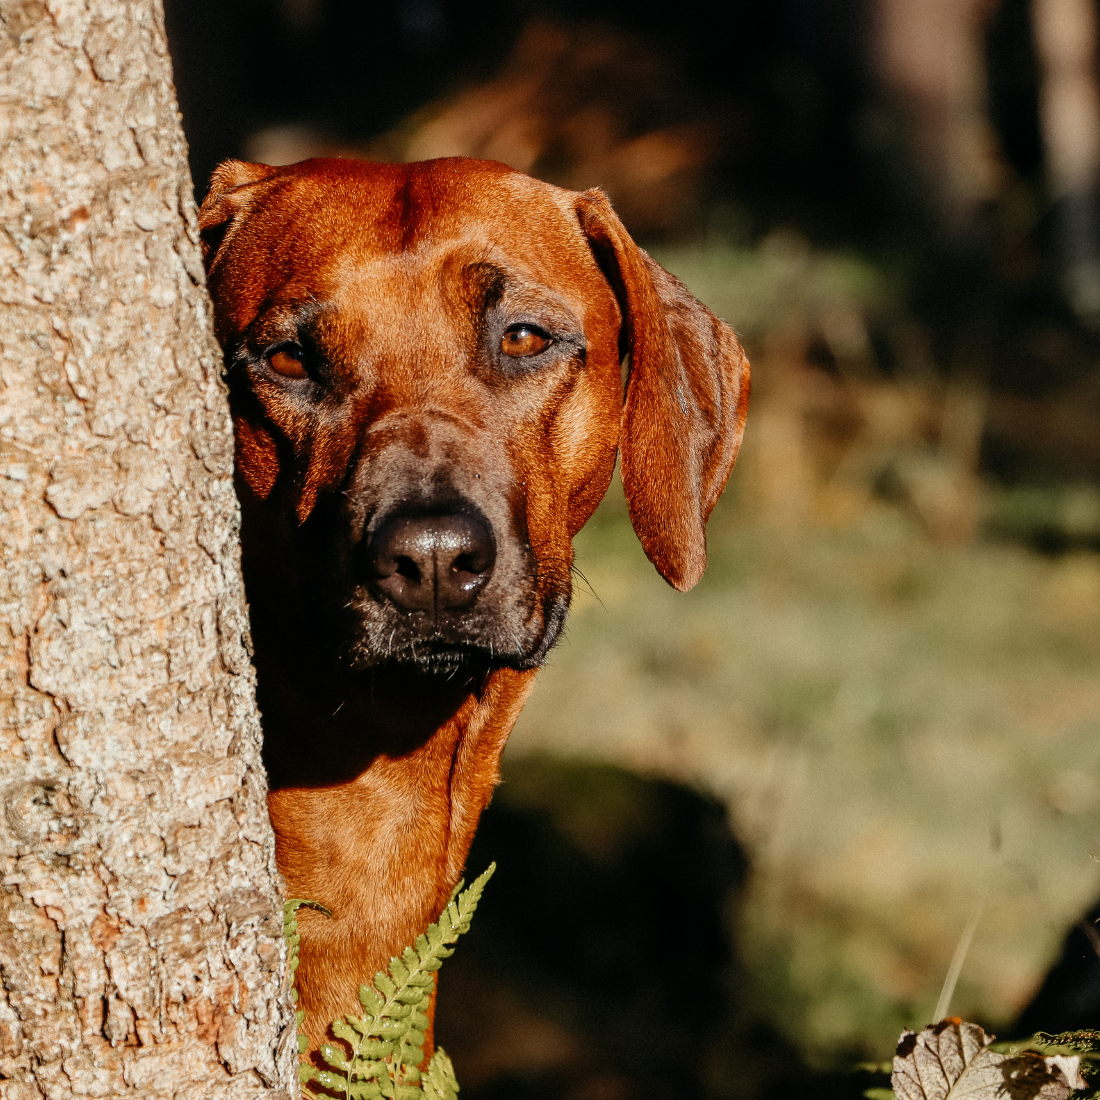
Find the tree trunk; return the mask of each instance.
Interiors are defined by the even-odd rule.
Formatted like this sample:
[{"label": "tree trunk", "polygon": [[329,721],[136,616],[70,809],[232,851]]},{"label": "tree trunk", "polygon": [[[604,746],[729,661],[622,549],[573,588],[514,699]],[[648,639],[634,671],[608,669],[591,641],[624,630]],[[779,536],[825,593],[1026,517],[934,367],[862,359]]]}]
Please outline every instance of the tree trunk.
[{"label": "tree trunk", "polygon": [[0,0],[0,302],[0,550],[0,858],[0,1094],[6,1099],[96,1097],[277,1098],[295,1090],[294,1028],[286,993],[279,887],[268,820],[239,564],[230,428],[197,244],[195,216],[158,0]]},{"label": "tree trunk", "polygon": [[888,91],[898,99],[911,125],[920,168],[937,202],[942,228],[949,234],[969,231],[981,206],[998,196],[1002,173],[993,132],[987,113],[983,36],[985,27],[1000,0],[875,0],[874,52],[876,68]]},{"label": "tree trunk", "polygon": [[1097,77],[1097,17],[1095,0],[1032,0],[1032,17],[1041,73],[1041,120],[1052,194],[1057,203],[1057,244],[1071,304],[1081,317],[1100,326],[1100,117],[1100,82]]}]

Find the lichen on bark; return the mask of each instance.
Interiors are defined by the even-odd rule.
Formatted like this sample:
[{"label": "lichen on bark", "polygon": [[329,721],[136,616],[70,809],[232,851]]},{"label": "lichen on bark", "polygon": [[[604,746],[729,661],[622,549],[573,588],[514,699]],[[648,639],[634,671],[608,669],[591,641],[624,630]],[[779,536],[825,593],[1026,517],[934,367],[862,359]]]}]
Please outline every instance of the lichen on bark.
[{"label": "lichen on bark", "polygon": [[6,1100],[83,1097],[279,1098],[295,1088],[295,1033],[286,988],[279,880],[275,869],[239,565],[230,426],[200,260],[193,200],[158,0],[0,0],[0,662],[0,1095]]}]

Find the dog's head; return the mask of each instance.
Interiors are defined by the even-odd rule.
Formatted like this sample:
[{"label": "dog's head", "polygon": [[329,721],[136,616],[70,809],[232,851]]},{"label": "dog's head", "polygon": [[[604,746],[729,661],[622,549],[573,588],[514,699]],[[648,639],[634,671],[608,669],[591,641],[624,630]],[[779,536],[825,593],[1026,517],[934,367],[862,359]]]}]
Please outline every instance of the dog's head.
[{"label": "dog's head", "polygon": [[[706,520],[727,479],[740,442],[748,393],[748,364],[734,334],[633,243],[601,193],[563,191],[491,162],[451,159],[402,166],[319,159],[281,169],[229,161],[216,171],[200,215],[217,333],[226,353],[244,516],[243,548],[254,613],[282,614],[310,627],[346,668],[398,661],[445,673],[470,660],[530,669],[542,661],[560,630],[571,594],[572,537],[589,517],[609,484],[618,448],[632,520],[650,560],[672,585],[687,590],[704,571]],[[624,402],[620,364],[628,355],[630,367]]]}]

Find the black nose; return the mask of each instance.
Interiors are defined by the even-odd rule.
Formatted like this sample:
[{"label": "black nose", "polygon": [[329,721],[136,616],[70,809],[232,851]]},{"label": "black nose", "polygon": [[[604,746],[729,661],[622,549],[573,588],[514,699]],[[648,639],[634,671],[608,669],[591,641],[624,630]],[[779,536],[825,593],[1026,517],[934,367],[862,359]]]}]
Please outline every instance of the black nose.
[{"label": "black nose", "polygon": [[370,535],[367,547],[367,564],[373,585],[402,609],[434,612],[462,610],[472,605],[492,574],[496,551],[495,541],[487,521],[476,514],[465,512],[418,516],[396,516],[384,518]]}]

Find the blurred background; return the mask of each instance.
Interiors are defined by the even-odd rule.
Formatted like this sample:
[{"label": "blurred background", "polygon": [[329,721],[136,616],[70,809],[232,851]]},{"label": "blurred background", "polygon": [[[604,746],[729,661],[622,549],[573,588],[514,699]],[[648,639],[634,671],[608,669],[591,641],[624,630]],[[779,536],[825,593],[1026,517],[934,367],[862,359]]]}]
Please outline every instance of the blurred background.
[{"label": "blurred background", "polygon": [[568,633],[552,657],[506,753],[505,782],[486,816],[469,867],[501,863],[472,931],[442,975],[439,1026],[469,1100],[605,1100],[854,1095],[877,1081],[851,1067],[889,1057],[901,1028],[931,1021],[953,959],[962,964],[949,1008],[1004,1035],[1100,1024],[1100,694],[1100,103],[1096,0],[633,0],[164,0],[198,196],[217,161],[229,156],[282,164],[321,154],[399,160],[458,154],[493,158],[569,188],[604,187],[636,238],[740,333],[753,363],[754,392],[741,460],[710,525],[708,576],[686,597],[663,586],[633,538],[618,485],[576,543],[581,574]]}]

